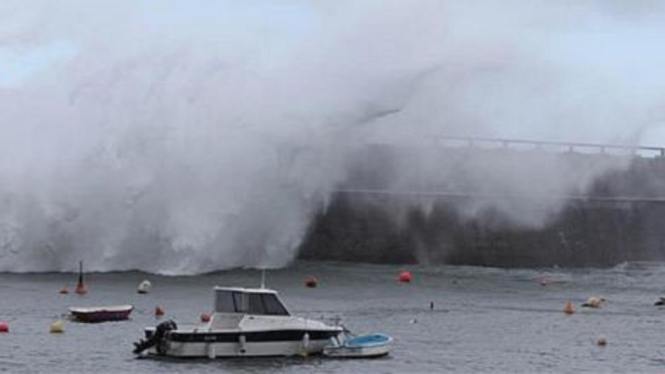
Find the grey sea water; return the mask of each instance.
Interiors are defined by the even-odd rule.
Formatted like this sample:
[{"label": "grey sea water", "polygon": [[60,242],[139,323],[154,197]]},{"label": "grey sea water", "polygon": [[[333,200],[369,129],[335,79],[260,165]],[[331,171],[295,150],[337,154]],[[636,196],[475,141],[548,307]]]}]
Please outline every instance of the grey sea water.
[{"label": "grey sea water", "polygon": [[[0,274],[0,320],[10,322],[10,333],[0,335],[0,372],[85,373],[150,372],[169,373],[254,373],[271,372],[294,373],[446,373],[601,373],[614,372],[637,373],[665,373],[665,310],[652,305],[665,291],[665,264],[627,264],[610,269],[567,270],[563,269],[510,270],[470,267],[406,267],[319,263],[299,263],[285,269],[267,272],[267,286],[277,289],[292,313],[313,318],[340,318],[343,324],[356,333],[383,332],[395,337],[393,349],[389,357],[367,360],[335,360],[316,357],[255,359],[160,361],[133,358],[132,343],[141,337],[143,328],[158,323],[153,314],[156,305],[165,308],[168,317],[182,323],[198,321],[200,313],[211,309],[213,285],[254,287],[260,284],[260,272],[252,270],[236,270],[198,276],[169,277],[138,273],[94,273],[86,275],[90,293],[85,296],[58,294],[62,284],[75,284],[76,274]],[[65,334],[49,334],[49,325],[67,311],[68,306],[88,306],[132,303],[135,307],[131,321],[97,324],[67,323]],[[580,304],[593,294],[608,299],[603,308],[595,310],[581,308]],[[151,294],[138,295],[135,290],[139,282],[147,278],[153,282]],[[401,269],[411,270],[414,277],[411,284],[400,284],[395,279]],[[318,277],[319,288],[305,288],[302,281],[309,275]],[[576,313],[568,316],[562,312],[566,301],[574,302]],[[607,347],[598,346],[595,341],[602,336],[607,339]]]}]

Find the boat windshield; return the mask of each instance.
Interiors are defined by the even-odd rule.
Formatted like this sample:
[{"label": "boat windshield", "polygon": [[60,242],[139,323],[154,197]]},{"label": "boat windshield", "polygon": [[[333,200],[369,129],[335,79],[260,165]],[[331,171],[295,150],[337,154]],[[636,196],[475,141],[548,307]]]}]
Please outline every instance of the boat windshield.
[{"label": "boat windshield", "polygon": [[227,290],[216,290],[215,307],[215,311],[221,313],[239,313],[259,315],[276,315],[289,316],[288,312],[276,295],[272,293],[246,292]]}]

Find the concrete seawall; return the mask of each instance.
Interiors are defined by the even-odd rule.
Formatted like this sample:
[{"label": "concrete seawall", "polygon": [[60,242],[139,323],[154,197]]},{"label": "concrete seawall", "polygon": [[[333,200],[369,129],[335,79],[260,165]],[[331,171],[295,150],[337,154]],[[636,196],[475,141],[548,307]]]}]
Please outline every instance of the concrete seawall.
[{"label": "concrete seawall", "polygon": [[[499,188],[479,190],[473,174],[462,178],[442,178],[426,186],[420,180],[409,186],[402,184],[400,191],[428,190],[441,192],[424,203],[421,195],[394,193],[396,166],[405,155],[398,152],[383,149],[365,154],[348,180],[344,183],[327,208],[316,216],[300,249],[300,258],[305,259],[378,263],[415,263],[472,265],[502,267],[601,267],[612,266],[628,261],[665,261],[665,158],[659,156],[647,158],[635,157],[622,158],[624,165],[615,168],[609,167],[593,177],[584,190],[569,191],[544,200],[540,186],[553,183],[533,184],[534,194],[508,192]],[[526,164],[538,166],[540,157],[546,165],[551,155],[538,152],[527,152],[484,150],[473,153],[480,159],[495,160],[507,157],[516,169],[524,170]],[[588,168],[589,164],[613,162],[613,156],[593,154],[556,154],[557,159],[566,164],[566,171]],[[446,150],[439,153],[441,160],[468,160],[468,150]],[[505,204],[518,207],[516,211],[539,217],[535,223],[522,221],[509,211],[502,208]],[[494,202],[482,205],[473,204],[491,195]],[[442,169],[459,166],[459,161],[449,165],[442,161]],[[468,206],[476,206],[473,214],[468,214]],[[561,201],[554,209],[553,200]],[[492,186],[501,185],[492,179]]]}]

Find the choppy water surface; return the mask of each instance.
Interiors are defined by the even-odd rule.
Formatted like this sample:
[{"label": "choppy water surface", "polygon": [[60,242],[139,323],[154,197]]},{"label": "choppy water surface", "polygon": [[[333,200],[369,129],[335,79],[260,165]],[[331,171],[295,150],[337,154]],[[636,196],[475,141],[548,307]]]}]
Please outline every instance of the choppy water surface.
[{"label": "choppy water surface", "polygon": [[[76,274],[0,274],[0,319],[10,322],[10,334],[0,335],[0,371],[15,372],[243,372],[328,373],[351,372],[576,372],[629,372],[661,373],[665,371],[665,310],[652,305],[665,291],[665,264],[629,264],[606,270],[567,270],[559,269],[507,270],[466,267],[410,267],[415,279],[409,284],[396,283],[399,267],[346,264],[323,264],[301,263],[287,269],[268,271],[268,286],[277,289],[292,313],[313,318],[342,318],[342,323],[355,332],[384,332],[395,338],[390,357],[370,360],[334,360],[317,357],[303,358],[161,361],[135,359],[131,352],[133,342],[140,338],[144,327],[158,322],[152,314],[156,305],[163,306],[168,316],[181,323],[193,322],[212,305],[212,286],[259,286],[260,272],[238,270],[198,276],[168,277],[131,273],[87,274],[91,292],[85,296],[58,294],[61,285],[75,283]],[[127,304],[136,305],[130,321],[89,325],[68,322],[64,335],[48,334],[49,325],[72,306]],[[599,310],[582,309],[578,306],[591,295],[606,297],[608,303]],[[146,277],[153,282],[153,291],[147,295],[138,295],[135,291],[139,282]],[[308,274],[319,278],[319,288],[311,289],[303,286],[303,280]],[[568,299],[576,305],[577,313],[568,317],[562,311]],[[595,342],[602,335],[608,340],[607,347],[598,347]],[[547,279],[547,285],[541,285],[541,279]]]}]

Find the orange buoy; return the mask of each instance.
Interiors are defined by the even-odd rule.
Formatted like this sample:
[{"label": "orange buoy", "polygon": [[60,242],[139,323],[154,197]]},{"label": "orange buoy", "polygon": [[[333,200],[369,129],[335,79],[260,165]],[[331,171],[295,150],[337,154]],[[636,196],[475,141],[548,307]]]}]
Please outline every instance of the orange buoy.
[{"label": "orange buoy", "polygon": [[310,276],[306,278],[305,282],[305,286],[310,288],[314,288],[317,287],[318,283],[318,281],[315,277],[311,276]]},{"label": "orange buoy", "polygon": [[156,305],[155,311],[154,313],[156,318],[162,317],[165,313],[165,312],[161,307],[157,306]]},{"label": "orange buoy", "polygon": [[68,287],[67,289],[67,285],[63,285],[63,286],[59,291],[60,294],[68,294],[69,292]]},{"label": "orange buoy", "polygon": [[210,322],[211,318],[211,314],[207,312],[203,312],[200,316],[200,318],[201,322],[206,323]]},{"label": "orange buoy", "polygon": [[575,310],[571,302],[569,301],[567,301],[565,306],[564,309],[564,313],[570,315],[574,314],[575,312]]},{"label": "orange buoy", "polygon": [[399,273],[398,280],[399,282],[406,283],[410,283],[412,279],[412,275],[411,272],[407,271],[401,271],[403,272]]},{"label": "orange buoy", "polygon": [[0,322],[0,333],[8,333],[9,331],[9,327],[7,322]]}]

